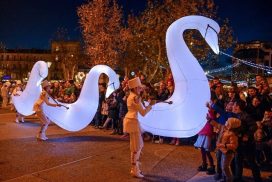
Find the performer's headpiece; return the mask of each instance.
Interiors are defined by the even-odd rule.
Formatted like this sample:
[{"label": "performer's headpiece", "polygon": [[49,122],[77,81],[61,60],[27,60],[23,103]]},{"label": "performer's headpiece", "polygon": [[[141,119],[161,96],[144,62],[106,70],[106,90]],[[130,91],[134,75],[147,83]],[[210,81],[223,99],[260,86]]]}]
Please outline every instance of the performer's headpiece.
[{"label": "performer's headpiece", "polygon": [[46,81],[45,79],[42,83],[42,88],[44,88],[51,85],[50,84],[47,80]]},{"label": "performer's headpiece", "polygon": [[142,85],[140,80],[139,77],[134,77],[136,78],[131,79],[128,81],[128,85],[130,89],[138,87],[143,87],[143,85]]}]

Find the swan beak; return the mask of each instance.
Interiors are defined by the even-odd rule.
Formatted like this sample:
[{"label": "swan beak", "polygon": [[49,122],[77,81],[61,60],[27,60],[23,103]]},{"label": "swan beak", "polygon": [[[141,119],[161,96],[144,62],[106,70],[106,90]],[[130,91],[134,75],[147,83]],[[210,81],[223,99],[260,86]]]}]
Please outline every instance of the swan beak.
[{"label": "swan beak", "polygon": [[215,54],[219,54],[218,36],[216,32],[217,31],[213,31],[215,30],[211,28],[208,28],[205,36],[205,39],[208,44],[211,48]]},{"label": "swan beak", "polygon": [[108,88],[107,88],[105,97],[108,98],[114,91],[113,87],[112,89],[111,87],[113,86],[108,86]]}]

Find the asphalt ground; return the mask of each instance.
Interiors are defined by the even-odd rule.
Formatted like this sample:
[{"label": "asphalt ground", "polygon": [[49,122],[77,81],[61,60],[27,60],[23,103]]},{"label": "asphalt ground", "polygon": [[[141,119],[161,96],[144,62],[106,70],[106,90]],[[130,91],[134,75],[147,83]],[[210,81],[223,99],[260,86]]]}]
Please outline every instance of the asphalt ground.
[{"label": "asphalt ground", "polygon": [[[0,109],[0,181],[23,182],[46,182],[44,181],[61,182],[85,182],[93,181],[97,182],[112,181],[124,182],[145,181],[157,182],[162,181],[172,182],[177,181],[203,182],[214,181],[212,177],[202,173],[198,173],[196,169],[201,163],[200,152],[185,140],[182,140],[180,147],[167,144],[155,144],[150,141],[146,141],[141,159],[142,164],[141,168],[145,176],[144,180],[131,177],[129,173],[130,169],[130,160],[129,141],[126,139],[121,139],[119,135],[109,135],[110,131],[95,129],[89,126],[78,132],[69,132],[64,130],[53,124],[49,126],[47,132],[48,140],[44,142],[38,141],[34,138],[40,127],[38,120],[35,116],[27,117],[24,123],[14,123],[15,114],[8,110]],[[246,181],[252,181],[250,170],[245,170]],[[269,175],[271,175],[271,171],[261,172],[264,179]]]}]

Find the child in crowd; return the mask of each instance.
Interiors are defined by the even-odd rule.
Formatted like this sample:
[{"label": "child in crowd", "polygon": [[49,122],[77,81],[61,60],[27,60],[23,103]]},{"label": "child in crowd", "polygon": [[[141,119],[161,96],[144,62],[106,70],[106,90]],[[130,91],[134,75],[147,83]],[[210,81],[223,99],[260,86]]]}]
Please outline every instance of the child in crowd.
[{"label": "child in crowd", "polygon": [[237,149],[238,145],[238,129],[241,125],[241,120],[240,120],[236,118],[229,118],[226,122],[222,136],[217,144],[217,149],[221,151],[222,152],[221,161],[221,166],[224,177],[224,181],[229,182],[233,181],[232,180],[232,174],[230,168],[230,164],[232,160],[234,157],[235,150]]},{"label": "child in crowd", "polygon": [[265,155],[263,149],[263,145],[264,147],[263,143],[265,138],[265,134],[263,130],[263,126],[262,122],[258,121],[256,122],[257,126],[257,129],[254,134],[254,138],[256,146],[256,161],[259,166],[261,163],[262,158],[264,162],[265,159]]},{"label": "child in crowd", "polygon": [[[215,174],[215,167],[213,158],[210,152],[212,151],[214,147],[212,145],[212,140],[215,136],[214,135],[213,128],[209,121],[211,121],[215,119],[215,115],[214,110],[210,109],[209,110],[207,114],[207,121],[205,125],[202,130],[198,133],[198,137],[197,140],[194,145],[195,147],[200,149],[202,158],[202,166],[201,164],[198,168],[198,171],[207,171],[207,175],[208,173],[210,175]],[[207,157],[209,161],[209,168],[207,162],[207,161]]]}]

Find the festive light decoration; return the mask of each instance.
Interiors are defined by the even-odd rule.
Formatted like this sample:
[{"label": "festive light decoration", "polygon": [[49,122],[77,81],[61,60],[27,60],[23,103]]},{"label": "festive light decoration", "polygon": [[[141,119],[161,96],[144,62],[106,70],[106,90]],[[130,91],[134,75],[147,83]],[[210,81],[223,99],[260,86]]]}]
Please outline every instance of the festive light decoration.
[{"label": "festive light decoration", "polygon": [[144,117],[139,116],[140,123],[142,128],[147,131],[157,135],[182,138],[183,137],[190,137],[195,135],[202,129],[206,122],[207,109],[205,105],[210,99],[210,91],[207,78],[202,68],[187,46],[182,36],[184,31],[187,29],[198,29],[208,44],[217,55],[219,52],[218,39],[217,34],[220,28],[216,22],[211,19],[201,16],[187,16],[176,21],[167,29],[166,40],[167,53],[171,69],[175,84],[175,89],[172,96],[166,101],[173,101],[173,104],[169,105],[164,103],[157,103],[148,114]]},{"label": "festive light decoration", "polygon": [[17,111],[22,114],[26,116],[28,116],[34,114],[33,108],[34,102],[38,99],[42,89],[41,86],[41,81],[48,76],[48,66],[46,62],[42,61],[37,61],[34,65],[31,71],[29,79],[25,89],[21,94],[20,96],[13,96],[12,94],[12,101]]},{"label": "festive light decoration", "polygon": [[[78,99],[75,103],[69,104],[59,103],[69,108],[68,110],[64,107],[51,107],[44,104],[43,109],[46,116],[60,127],[69,131],[77,131],[82,129],[86,127],[91,122],[95,115],[97,111],[99,99],[99,92],[98,85],[99,77],[102,73],[106,74],[109,78],[109,83],[106,92],[106,97],[108,97],[114,90],[118,89],[120,84],[118,75],[109,67],[105,65],[97,65],[92,68],[87,75],[82,88],[80,95]],[[54,103],[54,101],[50,98],[50,102]]]},{"label": "festive light decoration", "polygon": [[240,59],[228,54],[221,51],[220,52],[220,53],[236,60],[239,62],[240,62],[248,66],[264,70],[270,72],[272,72],[272,67],[258,64],[253,63],[249,61],[247,61]]},{"label": "festive light decoration", "polygon": [[229,69],[231,69],[240,65],[239,61],[238,63],[233,63],[235,64],[229,65],[224,67],[211,70],[209,70],[204,73],[209,74],[215,73],[222,72],[223,72]]},{"label": "festive light decoration", "polygon": [[84,72],[78,72],[78,73],[75,77],[75,78],[77,82],[81,82],[85,77],[86,76]]}]

